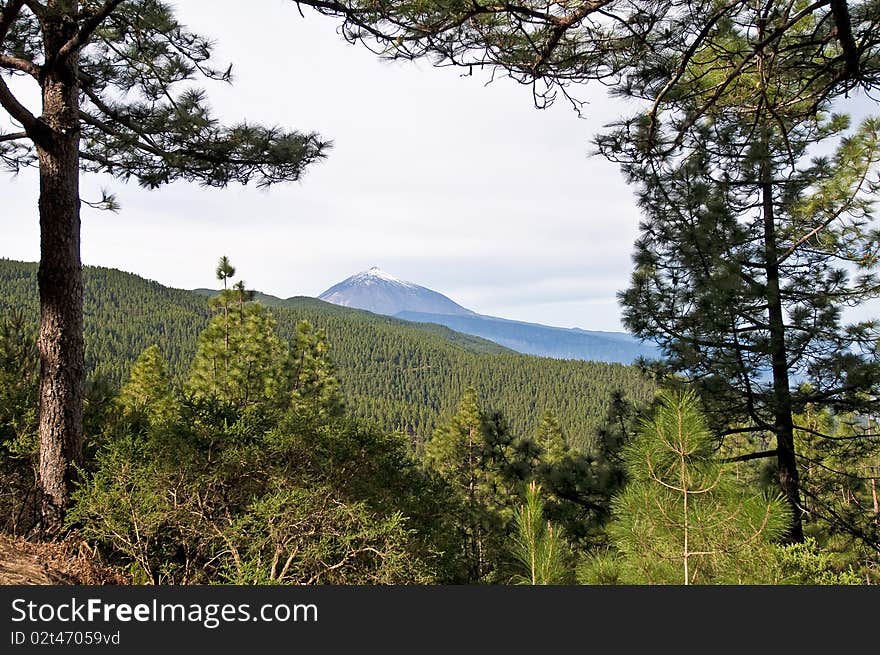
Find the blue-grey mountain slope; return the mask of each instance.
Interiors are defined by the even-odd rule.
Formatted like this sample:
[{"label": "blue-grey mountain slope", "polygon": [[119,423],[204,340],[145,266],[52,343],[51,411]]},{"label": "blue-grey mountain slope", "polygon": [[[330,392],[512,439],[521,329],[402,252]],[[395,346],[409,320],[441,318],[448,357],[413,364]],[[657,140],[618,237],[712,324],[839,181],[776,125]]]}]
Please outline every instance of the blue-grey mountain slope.
[{"label": "blue-grey mountain slope", "polygon": [[441,294],[421,286],[401,280],[375,267],[349,278],[325,291],[318,298],[335,304],[357,308],[414,322],[439,324],[461,333],[484,338],[521,353],[555,358],[624,363],[628,365],[640,357],[656,357],[656,349],[625,333],[562,328],[481,315],[463,307]]},{"label": "blue-grey mountain slope", "polygon": [[320,300],[347,307],[362,309],[375,313],[393,316],[404,311],[413,311],[429,314],[472,315],[473,312],[461,306],[442,294],[418,285],[400,280],[376,267],[352,276],[330,288],[319,296]]},{"label": "blue-grey mountain slope", "polygon": [[631,363],[640,357],[656,357],[657,353],[654,348],[625,333],[607,332],[560,328],[481,315],[444,315],[405,311],[395,314],[397,318],[418,322],[438,323],[456,331],[490,340],[520,353],[563,359],[572,359],[607,362]]}]

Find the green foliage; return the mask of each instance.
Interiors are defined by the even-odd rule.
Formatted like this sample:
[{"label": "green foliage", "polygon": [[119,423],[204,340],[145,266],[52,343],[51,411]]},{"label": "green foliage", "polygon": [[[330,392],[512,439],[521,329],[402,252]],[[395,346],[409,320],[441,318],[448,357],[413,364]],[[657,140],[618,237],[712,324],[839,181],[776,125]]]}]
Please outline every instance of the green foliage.
[{"label": "green foliage", "polygon": [[295,337],[287,364],[289,384],[293,390],[291,399],[294,404],[314,412],[325,412],[331,415],[338,415],[342,413],[343,407],[339,381],[329,355],[330,348],[325,332],[320,329],[316,330],[308,321],[300,321],[296,327]]},{"label": "green foliage", "polygon": [[[188,391],[196,397],[221,399],[242,406],[272,399],[279,400],[284,388],[282,383],[285,349],[275,330],[275,321],[266,309],[259,304],[243,303],[224,307],[224,311],[215,315],[199,338],[196,354],[187,384]],[[225,301],[225,291],[220,300]]]},{"label": "green foliage", "polygon": [[830,410],[810,403],[795,418],[796,430],[803,473],[804,503],[808,515],[814,519],[806,524],[806,531],[820,546],[823,554],[832,558],[836,571],[855,570],[865,579],[875,583],[880,582],[880,503],[878,499],[878,480],[880,476],[880,443],[877,438],[862,436],[876,434],[876,419],[848,414],[834,414]]},{"label": "green foliage", "polygon": [[[419,506],[419,499],[401,495],[400,488],[416,493],[419,477],[412,466],[400,465],[406,458],[402,445],[350,427],[343,419],[316,420],[315,415],[268,414],[251,406],[229,413],[229,404],[182,398],[176,419],[162,424],[121,422],[107,435],[92,466],[93,472],[76,492],[68,523],[102,548],[109,560],[129,566],[139,581],[150,583],[200,583],[224,580],[239,583],[397,583],[429,580],[431,550],[414,532],[403,512]],[[417,517],[412,526],[422,527]]]},{"label": "green foliage", "polygon": [[38,388],[39,359],[36,347],[36,336],[22,315],[14,313],[0,319],[0,441],[11,455],[30,457],[36,453],[36,428],[37,420],[36,411]]},{"label": "green foliage", "polygon": [[481,465],[490,454],[485,447],[485,418],[478,404],[477,395],[473,388],[469,388],[461,400],[457,413],[453,415],[447,423],[435,432],[425,449],[426,463],[445,477],[451,484],[465,492],[476,488],[478,471]]},{"label": "green foliage", "polygon": [[235,270],[227,256],[223,255],[219,260],[216,270],[216,278],[224,283],[224,291],[227,286],[227,280],[231,278],[235,274]]},{"label": "green foliage", "polygon": [[[595,448],[594,437],[606,421],[618,391],[637,404],[649,402],[655,386],[632,367],[615,364],[545,359],[516,354],[483,340],[456,333],[436,325],[410,323],[305,298],[282,300],[257,294],[259,302],[273,312],[278,337],[289,342],[296,360],[297,326],[304,320],[327,335],[324,347],[331,347],[340,395],[354,416],[408,435],[416,452],[421,449],[443,416],[450,415],[470,383],[487,403],[502,412],[517,435],[535,435],[544,410],[553,412],[572,449],[582,452]],[[222,309],[211,309],[204,294],[171,289],[120,271],[88,267],[84,268],[86,365],[92,376],[120,384],[127,379],[133,362],[147,347],[158,344],[167,362],[170,379],[178,385],[187,379],[200,334]],[[5,293],[0,294],[0,312],[23,311],[30,325],[36,325],[38,317],[36,265],[0,260],[0,279]],[[230,297],[230,309],[237,307],[237,296]]]},{"label": "green foliage", "polygon": [[[272,330],[269,311],[242,298],[240,304],[220,310],[199,340],[200,348],[194,359],[191,392],[183,395],[169,383],[158,348],[151,347],[141,355],[115,403],[116,412],[106,420],[91,473],[75,493],[75,505],[67,520],[87,539],[99,545],[111,560],[129,567],[136,581],[151,583],[196,583],[224,581],[242,584],[298,583],[371,584],[422,582],[434,579],[441,556],[427,539],[432,533],[428,521],[444,498],[406,455],[406,443],[394,435],[382,435],[341,415],[325,341],[307,324],[300,325],[300,339],[291,354]],[[250,380],[232,373],[246,352],[253,354],[270,337],[274,340],[272,354],[277,361],[276,387],[257,383],[248,397],[230,383],[231,394],[218,384],[199,386],[207,355],[230,344],[230,374],[226,381]],[[295,361],[300,365],[292,372],[284,367]]]},{"label": "green foliage", "polygon": [[481,409],[474,389],[469,387],[462,399],[458,410],[446,423],[436,430],[425,448],[425,460],[427,465],[439,474],[451,491],[454,504],[448,509],[450,527],[457,533],[464,580],[473,583],[491,580],[490,575],[498,573],[498,568],[503,558],[502,545],[506,526],[509,495],[501,470],[502,462],[509,461],[510,436]]},{"label": "green foliage", "polygon": [[628,579],[625,572],[626,558],[618,551],[611,549],[604,549],[591,553],[585,554],[577,564],[575,573],[578,584],[587,585],[615,585],[632,584]]},{"label": "green foliage", "polygon": [[608,532],[618,556],[600,556],[591,561],[595,572],[589,573],[590,566],[582,567],[581,579],[617,579],[624,582],[658,584],[767,583],[773,579],[772,545],[784,532],[789,518],[784,505],[744,486],[714,458],[714,443],[694,394],[662,392],[653,418],[642,422],[636,438],[626,449],[624,457],[630,481],[613,502],[613,520],[608,526]]},{"label": "green foliage", "polygon": [[604,527],[610,515],[611,499],[614,493],[619,490],[624,480],[624,473],[620,459],[620,451],[627,439],[628,424],[632,422],[631,409],[619,393],[613,395],[612,405],[605,419],[605,428],[599,431],[584,453],[567,447],[567,437],[559,428],[554,416],[547,412],[537,434],[535,443],[539,451],[530,471],[523,477],[539,482],[544,495],[545,513],[550,520],[561,527],[566,539],[578,549],[595,548],[607,542]]},{"label": "green foliage", "polygon": [[542,450],[542,454],[544,461],[551,465],[559,462],[570,452],[561,429],[558,421],[551,411],[546,411],[538,428],[536,438],[536,442]]},{"label": "green foliage", "polygon": [[778,561],[779,570],[777,584],[829,585],[860,585],[862,581],[857,574],[850,568],[840,571],[835,568],[832,555],[820,549],[815,539],[807,538],[803,543],[799,543],[779,546],[775,549],[775,554]]},{"label": "green foliage", "polygon": [[0,529],[13,534],[27,533],[36,521],[36,477],[38,445],[37,425],[39,360],[36,345],[36,335],[22,313],[14,312],[0,318]]},{"label": "green foliage", "polygon": [[255,501],[229,528],[222,537],[232,552],[223,577],[233,584],[404,584],[424,581],[424,573],[405,548],[409,536],[404,517],[399,513],[384,517],[373,512],[363,503],[341,503],[335,490],[325,488],[305,489],[293,487],[267,494]]},{"label": "green foliage", "polygon": [[173,392],[166,365],[158,346],[151,346],[143,352],[132,367],[129,381],[120,390],[117,401],[123,417],[132,417],[143,414],[150,422],[161,422],[171,420],[178,412],[177,404]]},{"label": "green foliage", "polygon": [[566,544],[559,531],[551,522],[545,520],[544,509],[540,486],[533,482],[526,487],[525,502],[514,511],[514,533],[512,550],[524,573],[515,576],[514,581],[520,584],[539,585],[562,584],[569,581],[570,575],[566,560]]},{"label": "green foliage", "polygon": [[190,581],[187,569],[192,565],[191,554],[183,564],[175,560],[177,542],[183,541],[181,532],[188,523],[193,524],[187,508],[176,501],[175,495],[168,493],[180,479],[169,470],[168,460],[183,453],[162,449],[156,441],[123,437],[111,442],[98,453],[94,473],[75,493],[75,503],[68,518],[69,524],[78,526],[83,538],[107,547],[115,560],[127,564],[135,583],[163,584]]}]

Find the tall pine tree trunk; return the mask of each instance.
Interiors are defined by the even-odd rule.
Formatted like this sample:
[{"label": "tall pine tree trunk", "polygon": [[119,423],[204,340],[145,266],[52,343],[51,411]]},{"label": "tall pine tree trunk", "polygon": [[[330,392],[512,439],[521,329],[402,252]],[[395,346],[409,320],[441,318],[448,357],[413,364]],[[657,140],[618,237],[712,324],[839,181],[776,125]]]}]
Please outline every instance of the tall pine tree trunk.
[{"label": "tall pine tree trunk", "polygon": [[39,349],[41,362],[39,434],[40,438],[39,484],[42,495],[43,529],[50,533],[59,531],[68,507],[77,464],[81,463],[83,432],[82,409],[84,377],[83,298],[82,270],[80,256],[79,135],[77,72],[77,52],[54,62],[55,54],[76,33],[77,2],[49,2],[43,23],[45,50],[49,65],[42,81],[43,123],[48,128],[38,144],[40,183],[39,207],[41,234],[41,256],[38,278],[41,313],[39,336]]},{"label": "tall pine tree trunk", "polygon": [[781,298],[777,240],[774,216],[773,191],[769,167],[765,162],[761,169],[762,202],[763,208],[766,288],[773,383],[773,397],[774,427],[777,443],[777,455],[778,477],[781,490],[792,511],[792,523],[788,538],[791,542],[802,542],[804,538],[802,524],[802,509],[799,486],[799,477],[795,452],[791,394],[790,390],[785,335],[784,315]]}]

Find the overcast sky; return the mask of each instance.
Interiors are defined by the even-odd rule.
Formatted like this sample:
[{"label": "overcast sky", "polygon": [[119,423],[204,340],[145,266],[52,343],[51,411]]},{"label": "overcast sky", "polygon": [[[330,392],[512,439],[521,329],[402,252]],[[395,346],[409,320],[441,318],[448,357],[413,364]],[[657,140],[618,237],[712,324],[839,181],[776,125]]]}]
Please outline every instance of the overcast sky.
[{"label": "overcast sky", "polygon": [[[307,10],[304,20],[289,0],[265,0],[260,2],[180,0],[177,4],[182,21],[198,32],[217,38],[216,63],[234,62],[235,84],[207,86],[216,113],[231,122],[242,118],[320,133],[336,142],[327,160],[312,167],[300,182],[261,189],[232,186],[222,191],[180,183],[155,191],[92,176],[83,180],[83,198],[96,201],[103,185],[116,194],[123,208],[118,215],[83,208],[83,263],[118,268],[180,288],[215,286],[213,273],[217,257],[227,254],[248,286],[277,296],[316,295],[347,276],[375,265],[403,279],[430,287],[481,313],[562,326],[606,330],[621,329],[615,293],[627,285],[638,221],[634,198],[615,165],[591,154],[591,137],[605,124],[631,111],[607,99],[600,86],[591,91],[582,120],[563,101],[548,110],[535,110],[529,89],[504,78],[486,86],[487,73],[463,77],[460,70],[432,68],[427,62],[385,63],[362,47],[348,45],[335,31],[336,21]],[[29,171],[4,180],[0,257],[36,261],[39,256],[35,174]]]}]

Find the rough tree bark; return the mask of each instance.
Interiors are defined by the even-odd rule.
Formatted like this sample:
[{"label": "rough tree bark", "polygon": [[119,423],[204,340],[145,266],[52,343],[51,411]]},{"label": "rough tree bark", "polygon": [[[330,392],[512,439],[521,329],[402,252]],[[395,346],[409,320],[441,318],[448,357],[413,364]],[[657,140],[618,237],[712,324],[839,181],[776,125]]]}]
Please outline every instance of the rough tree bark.
[{"label": "rough tree bark", "polygon": [[38,278],[41,313],[38,345],[41,359],[40,406],[40,452],[39,483],[42,494],[43,529],[52,534],[61,528],[76,475],[76,465],[81,464],[83,433],[82,406],[84,380],[83,301],[82,269],[80,255],[79,136],[79,104],[77,78],[78,50],[59,56],[60,49],[76,35],[78,2],[57,0],[49,2],[41,19],[47,62],[41,77],[43,111],[40,121],[45,128],[37,143],[40,184],[39,209],[41,233],[41,254]]}]

